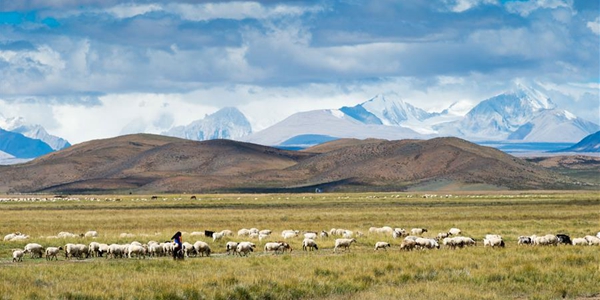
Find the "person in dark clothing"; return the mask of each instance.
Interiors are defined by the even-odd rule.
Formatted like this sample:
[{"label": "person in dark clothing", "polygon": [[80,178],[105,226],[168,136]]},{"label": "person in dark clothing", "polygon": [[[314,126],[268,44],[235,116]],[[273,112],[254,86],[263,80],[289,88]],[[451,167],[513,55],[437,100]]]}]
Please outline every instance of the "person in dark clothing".
[{"label": "person in dark clothing", "polygon": [[182,237],[181,232],[178,231],[171,239],[175,244],[175,248],[173,250],[173,259],[183,259]]}]

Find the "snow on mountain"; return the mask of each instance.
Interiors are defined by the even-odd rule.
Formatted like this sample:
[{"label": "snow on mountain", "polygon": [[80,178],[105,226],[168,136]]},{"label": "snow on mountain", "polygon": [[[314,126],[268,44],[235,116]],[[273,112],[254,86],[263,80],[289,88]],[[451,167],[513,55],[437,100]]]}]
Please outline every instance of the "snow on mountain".
[{"label": "snow on mountain", "polygon": [[590,133],[600,130],[600,126],[591,122],[578,118],[568,111],[556,109],[550,110],[543,110],[532,117],[530,121],[520,127],[508,136],[507,140],[518,140],[530,142],[577,142]]},{"label": "snow on mountain", "polygon": [[383,125],[400,125],[405,122],[422,121],[434,115],[403,101],[398,94],[392,93],[381,94],[359,105],[375,116],[381,121]]},{"label": "snow on mountain", "polygon": [[313,135],[326,136],[338,138],[357,138],[361,139],[370,138],[378,138],[394,140],[396,139],[419,138],[428,138],[410,129],[397,126],[388,126],[377,124],[366,124],[346,114],[342,110],[332,109],[326,110],[317,110],[297,113],[270,127],[256,133],[254,133],[242,139],[245,141],[265,145],[279,145],[295,137],[305,135]]},{"label": "snow on mountain", "polygon": [[19,133],[23,135],[32,139],[37,139],[47,144],[54,150],[60,150],[71,146],[69,142],[62,138],[49,134],[41,125],[33,124],[28,124],[22,117],[12,118],[5,118],[0,115],[0,127],[8,131]]},{"label": "snow on mountain", "polygon": [[162,134],[165,135],[200,141],[214,139],[227,139],[238,140],[243,137],[249,135],[252,131],[250,123],[244,115],[236,108],[230,107],[226,107],[210,115],[208,115],[203,119],[197,120],[185,126],[177,126]]},{"label": "snow on mountain", "polygon": [[435,125],[434,129],[441,135],[451,135],[473,140],[518,140],[532,142],[575,142],[587,135],[598,130],[598,125],[580,118],[565,110],[558,109],[554,103],[543,92],[519,84],[515,90],[501,94],[483,101],[472,109],[461,120]]}]

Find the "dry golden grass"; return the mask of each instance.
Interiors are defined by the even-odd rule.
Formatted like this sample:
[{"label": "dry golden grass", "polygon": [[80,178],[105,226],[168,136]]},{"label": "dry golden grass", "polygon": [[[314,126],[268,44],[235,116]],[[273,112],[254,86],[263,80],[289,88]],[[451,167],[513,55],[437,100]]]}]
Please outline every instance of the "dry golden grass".
[{"label": "dry golden grass", "polygon": [[[197,195],[198,200],[189,200],[189,195],[165,195],[154,201],[147,197],[120,196],[117,202],[114,196],[95,196],[96,200],[81,196],[79,200],[48,202],[0,202],[0,235],[18,231],[32,236],[27,242],[0,242],[0,299],[318,299],[496,299],[519,298],[530,299],[583,298],[600,296],[600,248],[567,246],[549,247],[517,246],[516,238],[520,235],[568,233],[575,238],[600,231],[600,201],[595,193],[577,192],[545,193],[495,192],[491,194],[466,193],[449,197],[422,198],[422,194],[379,193],[358,194],[232,195]],[[100,235],[98,242],[113,243],[160,241],[168,240],[175,231],[232,230],[251,227],[274,230],[272,240],[280,239],[279,233],[286,229],[319,231],[340,228],[366,233],[349,252],[333,253],[334,238],[318,239],[319,251],[302,252],[300,237],[289,241],[294,250],[291,254],[277,255],[263,254],[263,243],[256,240],[257,250],[248,257],[226,256],[224,250],[225,240],[215,242],[207,238],[184,235],[184,241],[204,240],[209,243],[215,254],[208,258],[190,258],[177,263],[168,258],[134,259],[111,259],[99,258],[66,261],[62,257],[58,262],[26,257],[23,263],[11,263],[11,248],[21,248],[28,242],[37,242],[45,246],[58,246],[70,242],[89,243],[92,239],[44,239],[61,231],[79,233],[97,229]],[[453,227],[461,228],[464,235],[480,240],[487,233],[502,234],[507,242],[506,249],[489,249],[480,245],[458,250],[445,249],[426,251],[401,252],[398,248],[400,241],[387,236],[368,235],[368,227],[385,225],[405,228],[422,227],[429,228],[428,237]],[[388,241],[394,246],[386,251],[373,251],[373,244],[378,241]],[[120,238],[119,233],[135,233],[135,238]],[[229,240],[249,240],[235,236]]]}]

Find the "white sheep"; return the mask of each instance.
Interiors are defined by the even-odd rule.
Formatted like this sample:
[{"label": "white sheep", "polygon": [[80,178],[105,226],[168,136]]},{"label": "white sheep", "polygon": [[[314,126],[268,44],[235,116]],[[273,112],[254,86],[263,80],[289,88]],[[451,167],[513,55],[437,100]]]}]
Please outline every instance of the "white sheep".
[{"label": "white sheep", "polygon": [[321,231],[320,236],[321,238],[325,238],[329,237],[329,235],[326,231],[322,230],[324,231]]},{"label": "white sheep", "polygon": [[154,257],[163,256],[164,253],[163,248],[160,243],[153,243],[148,245],[148,254],[150,257]]},{"label": "white sheep", "polygon": [[52,260],[53,257],[56,260],[58,260],[57,256],[63,248],[61,247],[49,247],[45,249],[46,260]]},{"label": "white sheep", "polygon": [[100,251],[100,243],[96,242],[91,242],[88,246],[90,254],[90,256],[94,257],[99,257],[101,256]]},{"label": "white sheep", "polygon": [[263,229],[265,230],[260,230],[259,232],[259,236],[262,235],[267,235],[265,236],[271,235],[272,231],[268,229]]},{"label": "white sheep", "polygon": [[237,245],[236,249],[236,253],[238,253],[241,257],[243,253],[244,256],[247,256],[249,252],[253,252],[256,247],[257,246],[253,243],[249,242],[241,242]]},{"label": "white sheep", "polygon": [[585,245],[585,246],[589,245],[589,242],[584,238],[574,238],[572,241],[572,245]]},{"label": "white sheep", "polygon": [[39,244],[35,243],[28,243],[24,248],[24,253],[30,253],[30,257],[33,258],[42,258],[42,257],[44,253],[44,247]]},{"label": "white sheep", "polygon": [[274,252],[274,254],[275,254],[280,251],[283,252],[284,242],[269,242],[265,244],[264,249],[265,252]]},{"label": "white sheep", "polygon": [[233,232],[231,230],[225,229],[226,230],[222,230],[220,233],[224,236],[233,236]]},{"label": "white sheep", "polygon": [[95,238],[99,236],[98,235],[97,231],[88,231],[83,235],[86,237],[91,237]]},{"label": "white sheep", "polygon": [[385,249],[391,247],[391,245],[389,243],[385,242],[377,242],[375,245],[374,251],[375,250],[382,249],[387,250]]},{"label": "white sheep", "polygon": [[313,240],[317,239],[317,233],[315,232],[307,232],[305,233],[304,234],[304,238],[307,239],[313,239]]},{"label": "white sheep", "polygon": [[129,258],[132,258],[132,255],[135,255],[139,260],[140,256],[144,259],[146,258],[147,249],[146,246],[138,245],[130,245],[128,248],[128,253],[127,253]]},{"label": "white sheep", "polygon": [[250,234],[250,230],[245,228],[243,228],[239,230],[237,234],[239,238],[240,237],[244,237],[249,235]]},{"label": "white sheep", "polygon": [[184,242],[182,245],[184,254],[187,258],[188,257],[191,255],[197,255],[197,253],[194,247],[191,243],[187,242]]},{"label": "white sheep", "polygon": [[406,239],[401,243],[400,248],[402,250],[410,251],[412,250],[416,247],[416,243],[415,240],[410,239]]},{"label": "white sheep", "polygon": [[334,251],[335,253],[338,248],[345,248],[345,250],[349,251],[350,248],[349,248],[352,243],[357,241],[353,238],[351,239],[345,238],[341,238],[343,239],[336,239],[335,242]]},{"label": "white sheep", "polygon": [[16,241],[25,240],[29,238],[29,236],[21,233],[22,232],[17,232],[8,234],[4,237],[4,241]]},{"label": "white sheep", "polygon": [[450,228],[448,232],[449,235],[453,235],[455,236],[460,234],[463,232],[460,229],[456,228]]},{"label": "white sheep", "polygon": [[65,253],[65,258],[67,259],[75,257],[79,259],[83,257],[84,253],[86,255],[86,259],[89,255],[89,249],[87,245],[79,244],[76,244],[69,243],[64,246]]},{"label": "white sheep", "polygon": [[589,245],[600,245],[600,238],[599,238],[595,236],[588,235],[584,237],[587,241],[588,241]]},{"label": "white sheep", "polygon": [[287,239],[294,238],[298,236],[298,233],[294,232],[284,232],[286,233],[282,233],[282,237],[285,239]]},{"label": "white sheep", "polygon": [[81,234],[80,235],[68,232],[59,232],[57,235],[58,237],[63,238],[67,238],[82,237],[85,235]]},{"label": "white sheep", "polygon": [[13,262],[21,262],[23,261],[24,251],[19,249],[15,249],[12,254]]},{"label": "white sheep", "polygon": [[354,236],[354,232],[349,230],[344,230],[343,234],[342,235],[343,238],[352,238]]},{"label": "white sheep", "polygon": [[233,241],[228,241],[226,245],[226,251],[229,256],[232,252],[235,254],[236,249],[238,245],[238,243]]},{"label": "white sheep", "polygon": [[422,249],[426,248],[431,249],[435,248],[439,248],[439,245],[435,239],[425,238],[419,238],[415,240],[417,246],[418,246]]},{"label": "white sheep", "polygon": [[505,244],[502,238],[496,235],[487,235],[484,239],[483,241],[484,247],[489,246],[493,248],[496,247],[505,247]]},{"label": "white sheep", "polygon": [[213,241],[216,242],[216,241],[221,239],[226,235],[222,232],[215,232],[214,234],[213,232],[212,238],[213,236]]},{"label": "white sheep", "polygon": [[318,250],[318,246],[314,239],[311,239],[305,238],[302,243],[302,247],[304,251],[308,251],[308,250],[312,251],[314,250]]},{"label": "white sheep", "polygon": [[202,256],[207,255],[205,256],[209,257],[211,253],[211,250],[209,246],[206,242],[200,241],[196,241],[193,246],[197,254],[201,255]]},{"label": "white sheep", "polygon": [[191,236],[205,236],[205,233],[203,232],[193,231],[195,232],[191,232],[190,235]]},{"label": "white sheep", "polygon": [[420,235],[421,235],[429,230],[425,229],[427,228],[412,228],[411,230],[411,234],[415,236]]}]

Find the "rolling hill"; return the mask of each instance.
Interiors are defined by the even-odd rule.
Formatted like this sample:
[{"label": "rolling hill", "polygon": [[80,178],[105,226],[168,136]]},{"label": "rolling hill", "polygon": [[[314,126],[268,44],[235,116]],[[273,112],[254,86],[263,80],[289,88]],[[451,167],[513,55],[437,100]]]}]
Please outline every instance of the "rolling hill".
[{"label": "rolling hill", "polygon": [[456,138],[437,138],[429,140],[337,140],[302,151],[288,151],[265,146],[228,140],[191,141],[177,138],[145,134],[137,134],[102,140],[91,141],[49,154],[24,164],[0,167],[0,192],[105,193],[206,192],[242,192],[313,191],[317,186],[326,190],[399,190],[427,186],[462,188],[475,185],[506,189],[565,188],[569,179],[538,166],[491,148],[481,146]]}]

